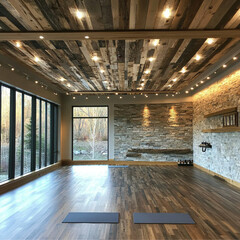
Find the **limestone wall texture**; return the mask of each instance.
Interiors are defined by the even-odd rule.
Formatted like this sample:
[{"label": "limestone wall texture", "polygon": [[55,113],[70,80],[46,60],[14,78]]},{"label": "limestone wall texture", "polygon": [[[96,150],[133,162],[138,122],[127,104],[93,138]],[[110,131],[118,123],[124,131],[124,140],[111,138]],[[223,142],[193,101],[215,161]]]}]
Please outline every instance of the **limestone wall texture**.
[{"label": "limestone wall texture", "polygon": [[[222,116],[216,116],[208,118],[204,118],[204,115],[210,113],[231,107],[238,107],[238,112],[240,112],[240,70],[217,82],[194,96],[193,101],[194,114],[193,115],[193,137],[194,163],[195,163],[203,167],[240,183],[240,132],[216,133],[202,133],[203,129],[217,128],[222,126]],[[198,146],[202,141],[206,141],[212,143],[212,149],[208,149],[204,154]]]},{"label": "limestone wall texture", "polygon": [[192,128],[193,108],[192,103],[180,103],[176,104],[120,104],[114,105],[114,129],[115,143],[114,160],[127,160],[150,161],[166,161],[189,160],[193,158],[192,153],[188,154],[160,154],[142,153],[140,157],[126,157],[128,150],[133,148],[148,149],[192,149]]}]

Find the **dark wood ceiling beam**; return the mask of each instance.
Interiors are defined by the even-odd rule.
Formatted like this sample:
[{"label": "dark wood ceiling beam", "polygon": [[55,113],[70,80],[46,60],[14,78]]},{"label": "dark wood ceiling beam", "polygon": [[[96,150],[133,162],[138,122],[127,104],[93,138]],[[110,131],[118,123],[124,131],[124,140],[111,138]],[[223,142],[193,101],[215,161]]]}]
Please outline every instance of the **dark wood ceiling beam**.
[{"label": "dark wood ceiling beam", "polygon": [[48,40],[86,40],[84,36],[89,36],[89,40],[122,40],[145,39],[191,39],[214,38],[240,38],[240,29],[226,29],[224,30],[140,30],[118,31],[85,31],[63,32],[2,32],[0,34],[0,41],[19,40],[40,40],[39,37],[41,35]]}]

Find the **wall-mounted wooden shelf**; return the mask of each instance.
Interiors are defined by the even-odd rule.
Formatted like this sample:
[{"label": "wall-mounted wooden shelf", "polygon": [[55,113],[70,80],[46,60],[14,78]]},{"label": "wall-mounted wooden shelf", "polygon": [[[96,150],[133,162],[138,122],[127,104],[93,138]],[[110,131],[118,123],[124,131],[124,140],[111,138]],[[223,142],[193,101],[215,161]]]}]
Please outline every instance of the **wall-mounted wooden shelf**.
[{"label": "wall-mounted wooden shelf", "polygon": [[232,107],[234,108],[229,108],[218,111],[204,115],[205,118],[214,117],[212,116],[217,116],[225,114],[237,112],[237,107]]},{"label": "wall-mounted wooden shelf", "polygon": [[205,129],[201,131],[204,133],[217,133],[232,132],[240,132],[240,127],[224,127],[224,128],[209,129]]}]

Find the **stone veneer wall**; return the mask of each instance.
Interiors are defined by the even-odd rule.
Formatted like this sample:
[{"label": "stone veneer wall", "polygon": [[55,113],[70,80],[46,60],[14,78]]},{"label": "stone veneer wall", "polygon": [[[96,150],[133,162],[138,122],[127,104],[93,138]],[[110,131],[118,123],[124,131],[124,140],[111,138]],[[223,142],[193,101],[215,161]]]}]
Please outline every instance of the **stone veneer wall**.
[{"label": "stone veneer wall", "polygon": [[143,153],[141,157],[131,158],[125,156],[130,148],[167,149],[192,149],[192,128],[193,108],[192,103],[180,103],[178,104],[118,104],[114,106],[114,124],[115,146],[114,159],[119,160],[168,161],[174,161],[187,159],[188,160],[193,158],[192,154],[155,154]]},{"label": "stone veneer wall", "polygon": [[[204,114],[206,114],[227,108],[238,106],[238,112],[240,112],[240,70],[217,82],[194,96],[194,100],[193,105],[194,109],[193,126],[193,136],[194,162],[199,165],[205,168],[232,180],[240,182],[240,132],[216,133],[202,133],[202,129],[207,129],[221,127],[222,123],[222,116],[217,116],[209,118],[204,118]],[[212,143],[212,149],[208,149],[204,154],[198,146],[202,141],[206,141]]]}]

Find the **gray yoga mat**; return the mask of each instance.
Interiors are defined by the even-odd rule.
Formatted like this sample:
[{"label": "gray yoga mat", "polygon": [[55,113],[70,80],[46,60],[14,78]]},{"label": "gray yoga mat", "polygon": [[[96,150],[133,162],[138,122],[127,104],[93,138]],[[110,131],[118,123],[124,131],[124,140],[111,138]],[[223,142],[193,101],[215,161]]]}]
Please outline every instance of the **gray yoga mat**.
[{"label": "gray yoga mat", "polygon": [[119,213],[105,213],[99,212],[70,212],[63,221],[63,223],[118,223],[119,221]]},{"label": "gray yoga mat", "polygon": [[130,166],[126,165],[110,165],[107,167],[112,168],[126,168]]},{"label": "gray yoga mat", "polygon": [[133,213],[133,217],[135,225],[136,224],[193,224],[195,223],[189,214],[181,213]]}]

